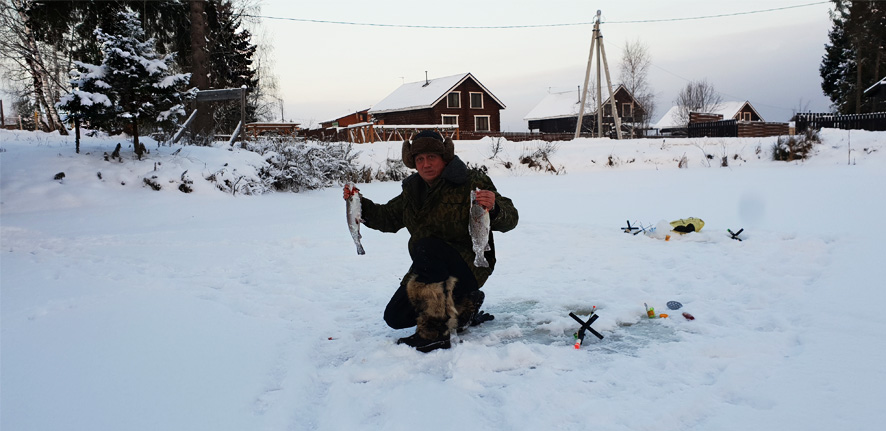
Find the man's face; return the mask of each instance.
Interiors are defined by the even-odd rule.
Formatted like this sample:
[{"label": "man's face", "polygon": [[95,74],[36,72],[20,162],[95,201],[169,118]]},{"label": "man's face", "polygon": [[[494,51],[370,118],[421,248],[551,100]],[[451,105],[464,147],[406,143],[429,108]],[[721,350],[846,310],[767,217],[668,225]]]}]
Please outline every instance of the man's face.
[{"label": "man's face", "polygon": [[446,164],[440,155],[435,153],[421,153],[423,154],[416,155],[414,159],[416,167],[421,178],[428,183],[432,182],[440,176]]}]

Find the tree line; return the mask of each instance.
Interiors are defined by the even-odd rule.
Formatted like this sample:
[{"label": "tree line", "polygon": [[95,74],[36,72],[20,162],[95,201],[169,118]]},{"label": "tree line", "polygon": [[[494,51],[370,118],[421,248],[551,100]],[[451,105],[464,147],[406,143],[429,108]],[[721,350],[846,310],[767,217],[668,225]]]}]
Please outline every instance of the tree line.
[{"label": "tree line", "polygon": [[[253,42],[246,15],[257,15],[255,0],[56,1],[46,0],[0,0],[0,60],[6,89],[17,97],[18,111],[27,114],[39,111],[39,129],[67,134],[66,121],[86,122],[90,127],[110,132],[125,131],[135,136],[136,146],[139,127],[151,131],[167,129],[184,115],[194,90],[247,87],[247,122],[271,117],[277,89],[275,77],[260,61],[264,52]],[[210,106],[201,106],[192,127],[200,136],[209,137],[216,132],[231,132],[240,120],[240,103],[217,103]]]},{"label": "tree line", "polygon": [[833,0],[834,7],[830,14],[833,26],[829,32],[829,42],[825,46],[825,51],[820,68],[823,92],[829,97],[836,112],[842,114],[857,114],[875,112],[874,99],[865,97],[864,91],[886,76],[886,1],[863,1]]}]

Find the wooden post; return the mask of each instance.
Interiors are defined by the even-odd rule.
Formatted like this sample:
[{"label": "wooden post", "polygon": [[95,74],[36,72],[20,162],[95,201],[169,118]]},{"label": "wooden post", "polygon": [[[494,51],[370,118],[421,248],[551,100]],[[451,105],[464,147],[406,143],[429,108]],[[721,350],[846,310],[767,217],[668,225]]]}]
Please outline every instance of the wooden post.
[{"label": "wooden post", "polygon": [[185,130],[194,119],[196,117],[197,109],[194,109],[188,118],[181,126],[178,131],[174,134],[171,141],[169,145],[176,144],[183,134]]},{"label": "wooden post", "polygon": [[599,25],[599,18],[595,26],[595,36],[597,40],[597,53],[596,86],[597,94],[596,92],[597,100],[597,137],[599,138],[603,136],[602,131],[603,107],[602,94],[601,65],[601,53],[602,37],[600,36]]},{"label": "wooden post", "polygon": [[246,107],[246,92],[247,90],[245,85],[241,87],[241,92],[240,96],[241,102],[241,127],[240,131],[241,139],[242,143],[245,143],[248,139],[247,135],[245,131]]},{"label": "wooden post", "polygon": [[580,100],[580,104],[579,115],[577,119],[577,124],[574,138],[579,138],[584,114],[587,94],[588,90],[587,88],[590,76],[590,71],[591,71],[593,55],[596,41],[596,33],[598,29],[601,12],[599,9],[597,15],[597,22],[595,23],[592,40],[590,48],[587,66],[583,87],[584,91],[582,93]]},{"label": "wooden post", "polygon": [[[236,141],[238,133],[242,135],[242,130],[244,127],[244,125],[241,121],[236,128],[229,141],[228,144],[232,147]],[[241,140],[241,146],[242,144],[243,140],[242,142]]]},{"label": "wooden post", "polygon": [[601,40],[599,44],[602,54],[603,62],[610,96],[610,100],[612,109],[612,113],[616,128],[616,134],[618,140],[622,139],[620,118],[617,111],[617,104],[615,100],[612,84],[611,82],[607,59],[604,46],[602,42],[602,35],[600,35]]},{"label": "wooden post", "polygon": [[80,118],[78,113],[74,118],[75,132],[75,141],[76,153],[79,154],[80,152]]}]

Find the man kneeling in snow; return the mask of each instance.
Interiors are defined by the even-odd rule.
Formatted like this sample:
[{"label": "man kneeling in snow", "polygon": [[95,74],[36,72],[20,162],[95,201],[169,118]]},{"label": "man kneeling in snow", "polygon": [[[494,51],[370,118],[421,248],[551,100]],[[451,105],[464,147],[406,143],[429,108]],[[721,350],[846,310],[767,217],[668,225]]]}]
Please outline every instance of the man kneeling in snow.
[{"label": "man kneeling in snow", "polygon": [[[366,198],[361,198],[362,216],[365,226],[384,232],[396,232],[405,226],[411,234],[408,246],[412,264],[386,308],[383,318],[391,328],[400,329],[416,326],[415,334],[398,340],[398,344],[406,344],[423,352],[450,347],[450,334],[453,329],[461,330],[493,318],[480,310],[485,295],[480,289],[491,274],[496,262],[493,238],[489,231],[489,250],[484,253],[489,267],[474,266],[475,256],[468,228],[469,222],[472,190],[476,190],[476,202],[489,211],[491,230],[506,232],[517,226],[518,214],[511,200],[500,195],[489,177],[478,169],[470,169],[455,155],[453,142],[433,131],[424,131],[415,136],[412,142],[404,141],[402,149],[402,158],[405,166],[419,171],[402,181],[402,192],[385,204],[377,204]],[[346,200],[359,191],[346,185],[343,193]]]}]

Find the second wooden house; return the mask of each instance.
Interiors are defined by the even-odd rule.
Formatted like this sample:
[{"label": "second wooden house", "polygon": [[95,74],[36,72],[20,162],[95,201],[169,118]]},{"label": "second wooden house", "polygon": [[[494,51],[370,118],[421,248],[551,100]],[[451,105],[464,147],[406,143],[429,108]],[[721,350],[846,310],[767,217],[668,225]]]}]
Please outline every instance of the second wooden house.
[{"label": "second wooden house", "polygon": [[[524,118],[530,130],[545,133],[575,133],[581,102],[580,104],[581,91],[577,91],[550,93],[531,110]],[[643,107],[624,86],[620,85],[614,92],[617,112],[623,127],[635,121],[635,114],[643,113]],[[582,133],[596,134],[597,112],[597,107],[594,102],[587,100],[582,123]],[[603,133],[608,135],[614,128],[615,123],[612,113],[611,97],[607,97],[603,105]]]}]

